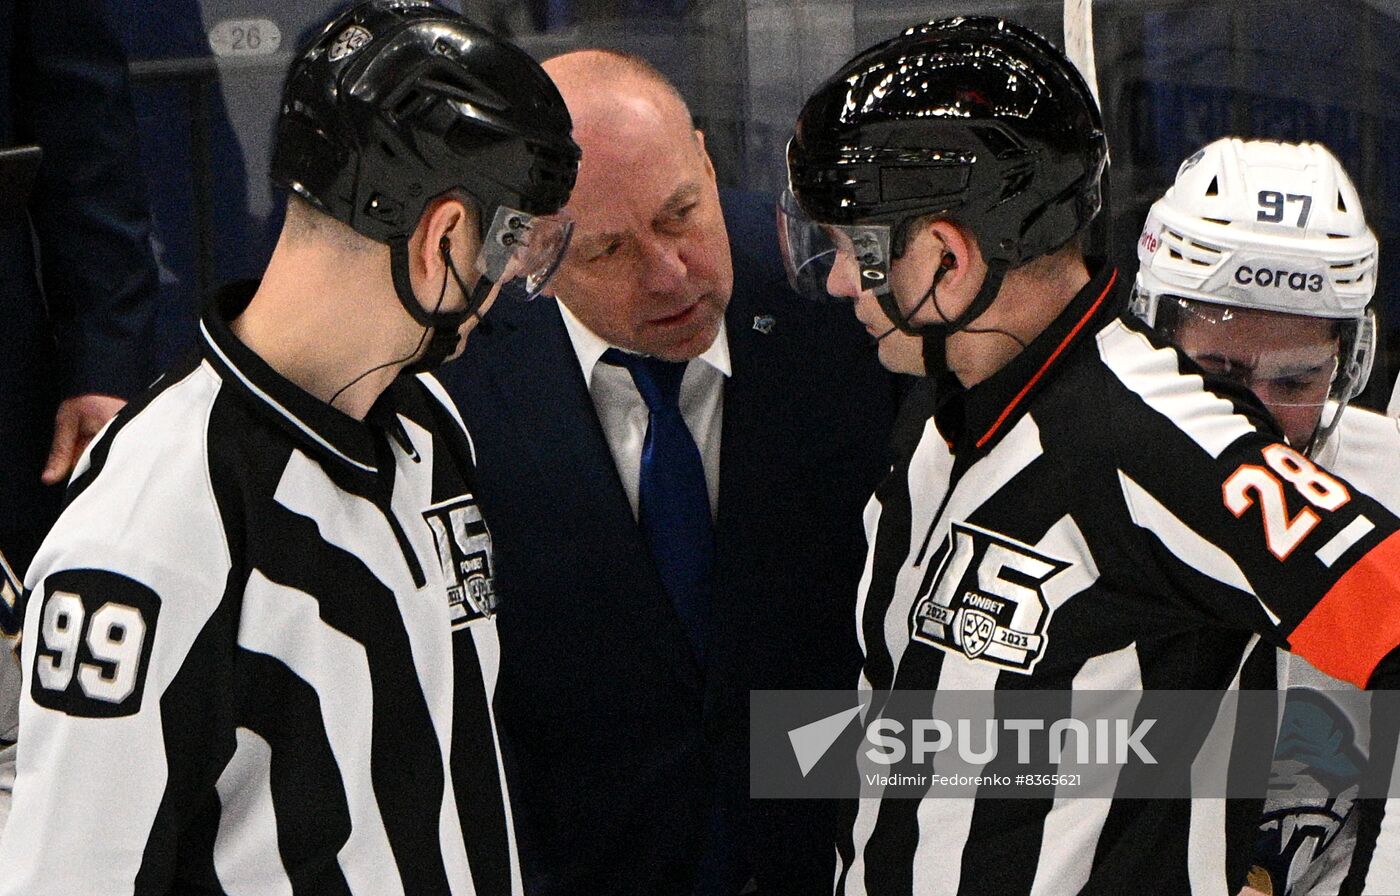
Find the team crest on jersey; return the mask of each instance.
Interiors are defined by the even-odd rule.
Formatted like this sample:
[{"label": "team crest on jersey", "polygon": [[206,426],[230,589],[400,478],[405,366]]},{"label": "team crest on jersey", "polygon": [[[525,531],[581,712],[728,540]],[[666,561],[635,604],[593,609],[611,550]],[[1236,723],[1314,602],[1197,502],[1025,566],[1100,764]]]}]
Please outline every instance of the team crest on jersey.
[{"label": "team crest on jersey", "polygon": [[1046,583],[1071,565],[1067,562],[1043,555],[1027,545],[963,523],[953,523],[951,547],[933,581],[932,590],[915,604],[911,622],[913,640],[1028,675],[1045,651],[1050,608],[1043,590]]},{"label": "team crest on jersey", "polygon": [[451,622],[454,628],[494,615],[498,600],[495,588],[491,536],[474,497],[466,496],[430,508],[423,514],[432,532],[447,585]]}]

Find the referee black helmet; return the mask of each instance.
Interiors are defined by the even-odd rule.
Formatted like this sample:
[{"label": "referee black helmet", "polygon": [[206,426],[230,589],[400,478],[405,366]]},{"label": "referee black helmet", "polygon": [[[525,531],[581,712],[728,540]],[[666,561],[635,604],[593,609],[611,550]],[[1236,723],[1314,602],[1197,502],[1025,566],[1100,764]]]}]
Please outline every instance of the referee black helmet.
[{"label": "referee black helmet", "polygon": [[525,52],[488,34],[448,9],[413,0],[372,0],[357,5],[330,23],[292,65],[284,89],[272,166],[273,180],[366,237],[385,244],[411,235],[429,201],[452,191],[464,192],[477,204],[483,236],[499,206],[535,215],[552,214],[564,205],[572,188],[580,152],[570,137],[570,116],[554,84]]},{"label": "referee black helmet", "polygon": [[[568,202],[581,152],[572,139],[570,114],[552,81],[524,51],[481,30],[457,14],[423,0],[367,0],[331,21],[294,61],[285,84],[272,163],[272,180],[362,235],[390,247],[393,285],[401,306],[433,337],[409,370],[430,370],[458,350],[461,324],[479,315],[505,280],[520,278],[527,298],[542,291],[566,252],[571,228],[566,219],[552,217]],[[422,308],[410,281],[408,244],[429,204],[442,196],[473,204],[481,239],[474,287],[457,271],[444,239],[441,250],[446,266],[469,299],[461,311]]]},{"label": "referee black helmet", "polygon": [[1063,246],[1086,226],[1101,207],[1100,180],[1107,158],[1107,143],[1099,109],[1083,77],[1058,49],[1030,29],[993,17],[955,17],[915,26],[859,55],[818,88],[803,107],[788,149],[789,182],[799,205],[814,222],[839,225],[884,224],[891,228],[893,256],[900,256],[909,223],[928,215],[948,218],[972,231],[986,260],[1012,267]]}]

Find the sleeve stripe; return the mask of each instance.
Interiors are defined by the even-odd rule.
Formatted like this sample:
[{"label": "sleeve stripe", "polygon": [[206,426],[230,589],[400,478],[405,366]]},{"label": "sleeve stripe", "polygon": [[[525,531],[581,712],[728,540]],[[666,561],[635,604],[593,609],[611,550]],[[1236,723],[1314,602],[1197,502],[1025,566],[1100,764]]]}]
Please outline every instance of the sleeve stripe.
[{"label": "sleeve stripe", "polygon": [[1325,566],[1330,568],[1342,555],[1376,527],[1365,515],[1356,518],[1315,553],[1318,558]]},{"label": "sleeve stripe", "polygon": [[1363,896],[1379,896],[1400,890],[1400,847],[1400,814],[1400,800],[1390,799],[1385,802],[1384,816],[1365,878]]},{"label": "sleeve stripe", "polygon": [[[1400,532],[1392,534],[1366,554],[1340,578],[1300,623],[1290,636],[1291,649],[1328,675],[1365,687],[1372,673],[1383,658],[1400,643],[1400,601],[1393,596],[1400,594]],[[1396,607],[1395,611],[1385,612],[1387,606]]]}]

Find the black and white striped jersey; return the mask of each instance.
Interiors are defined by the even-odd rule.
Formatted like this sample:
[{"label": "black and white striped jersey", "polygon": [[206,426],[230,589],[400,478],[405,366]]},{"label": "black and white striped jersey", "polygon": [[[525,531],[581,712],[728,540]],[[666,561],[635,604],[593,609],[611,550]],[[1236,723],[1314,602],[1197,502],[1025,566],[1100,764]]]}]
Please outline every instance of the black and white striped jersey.
[{"label": "black and white striped jersey", "polygon": [[250,299],[251,289],[226,293],[202,321],[202,357],[163,378],[95,440],[74,476],[66,509],[31,566],[27,583],[18,771],[11,817],[0,847],[0,894],[77,894],[519,894],[522,889],[491,706],[498,660],[490,536],[473,497],[471,443],[445,392],[431,377],[399,377],[361,423],[332,409],[280,376],[232,335],[226,324]]},{"label": "black and white striped jersey", "polygon": [[[1274,684],[1274,646],[1289,645],[1331,675],[1363,684],[1400,637],[1400,612],[1375,612],[1374,594],[1400,592],[1400,520],[1283,444],[1263,410],[1242,390],[1203,381],[1196,369],[1127,316],[1115,269],[1101,271],[1050,327],[1004,369],[970,390],[949,387],[912,456],[895,467],[865,511],[870,550],[856,610],[863,652],[862,689],[943,691],[1226,689]],[[836,892],[842,896],[1121,893],[1148,887],[1162,893],[1234,894],[1249,866],[1259,804],[1238,812],[1224,800],[1079,799],[1047,797],[1032,799],[864,799],[851,809],[854,820],[840,845]]]}]

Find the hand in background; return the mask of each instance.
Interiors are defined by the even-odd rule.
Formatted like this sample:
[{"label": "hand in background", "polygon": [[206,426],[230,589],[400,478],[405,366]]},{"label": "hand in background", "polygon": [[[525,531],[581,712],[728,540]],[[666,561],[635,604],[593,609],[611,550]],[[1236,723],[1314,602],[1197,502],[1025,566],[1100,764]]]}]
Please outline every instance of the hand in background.
[{"label": "hand in background", "polygon": [[71,472],[85,447],[97,433],[126,403],[124,399],[98,394],[86,394],[65,399],[59,406],[56,414],[53,440],[47,463],[41,475],[42,482],[48,486],[63,481]]}]

